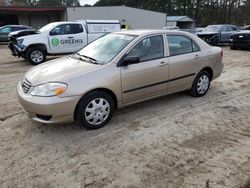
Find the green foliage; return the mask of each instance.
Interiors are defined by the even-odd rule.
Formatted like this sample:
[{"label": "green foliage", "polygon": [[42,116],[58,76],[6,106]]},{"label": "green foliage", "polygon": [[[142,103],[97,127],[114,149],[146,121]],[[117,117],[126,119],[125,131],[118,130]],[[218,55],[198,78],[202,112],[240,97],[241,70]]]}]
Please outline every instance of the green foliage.
[{"label": "green foliage", "polygon": [[31,6],[78,6],[80,5],[79,0],[13,0],[10,2],[14,5],[20,5],[24,6],[22,5]]}]

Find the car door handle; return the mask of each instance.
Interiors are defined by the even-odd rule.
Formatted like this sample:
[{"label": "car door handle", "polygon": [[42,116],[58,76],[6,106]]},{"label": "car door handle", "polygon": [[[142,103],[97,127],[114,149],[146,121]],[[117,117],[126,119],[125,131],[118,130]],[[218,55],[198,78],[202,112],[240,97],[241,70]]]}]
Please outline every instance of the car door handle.
[{"label": "car door handle", "polygon": [[165,66],[169,63],[163,61],[162,61],[159,66]]},{"label": "car door handle", "polygon": [[73,39],[75,37],[68,37],[68,39]]},{"label": "car door handle", "polygon": [[199,59],[201,57],[199,55],[195,55],[195,58],[193,59]]}]

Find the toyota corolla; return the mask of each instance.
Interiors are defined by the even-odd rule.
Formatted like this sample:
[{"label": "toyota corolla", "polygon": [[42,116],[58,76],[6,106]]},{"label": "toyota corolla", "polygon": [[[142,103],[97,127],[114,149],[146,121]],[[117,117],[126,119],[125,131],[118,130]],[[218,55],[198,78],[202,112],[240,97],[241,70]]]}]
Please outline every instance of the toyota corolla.
[{"label": "toyota corolla", "polygon": [[108,123],[112,116],[115,110],[135,103],[186,90],[189,90],[192,95],[196,97],[204,96],[208,91],[211,81],[220,76],[223,68],[222,59],[223,53],[220,47],[211,47],[202,40],[192,34],[185,32],[173,30],[132,30],[113,33],[100,38],[88,45],[77,53],[69,56],[60,58],[37,66],[30,69],[24,76],[17,87],[18,98],[23,108],[33,120],[44,123],[75,122],[89,129],[96,129],[102,127]]}]

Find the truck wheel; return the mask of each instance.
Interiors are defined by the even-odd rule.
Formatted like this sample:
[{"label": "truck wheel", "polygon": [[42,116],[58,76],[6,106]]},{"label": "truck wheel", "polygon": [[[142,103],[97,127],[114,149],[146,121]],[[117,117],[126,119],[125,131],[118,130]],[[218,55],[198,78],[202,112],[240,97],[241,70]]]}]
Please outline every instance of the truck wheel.
[{"label": "truck wheel", "polygon": [[44,50],[38,47],[32,47],[28,49],[26,53],[26,58],[31,64],[36,65],[37,65],[44,62],[46,59],[46,54]]},{"label": "truck wheel", "polygon": [[210,84],[211,77],[209,73],[206,71],[201,71],[196,77],[194,80],[192,87],[190,91],[191,95],[195,97],[200,97],[204,96],[207,92],[209,88]]},{"label": "truck wheel", "polygon": [[77,124],[84,127],[88,129],[96,129],[100,128],[104,126],[109,122],[112,117],[114,110],[114,101],[111,96],[106,93],[107,92],[99,91],[93,91],[82,98],[79,104],[77,105],[75,117],[76,117]]}]

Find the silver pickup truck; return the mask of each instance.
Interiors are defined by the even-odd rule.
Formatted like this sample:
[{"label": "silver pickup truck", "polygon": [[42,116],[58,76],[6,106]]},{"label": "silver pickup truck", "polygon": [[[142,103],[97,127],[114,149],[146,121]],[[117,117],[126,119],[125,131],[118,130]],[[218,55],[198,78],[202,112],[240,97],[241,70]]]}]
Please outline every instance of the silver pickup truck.
[{"label": "silver pickup truck", "polygon": [[229,43],[229,39],[232,37],[230,36],[236,33],[240,31],[239,30],[237,27],[238,26],[230,25],[209,25],[201,32],[196,33],[197,36],[209,44],[216,46],[220,43]]}]

